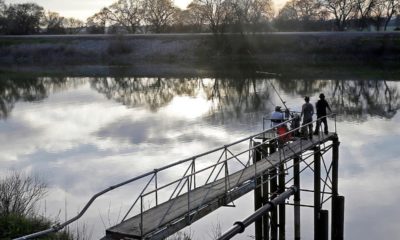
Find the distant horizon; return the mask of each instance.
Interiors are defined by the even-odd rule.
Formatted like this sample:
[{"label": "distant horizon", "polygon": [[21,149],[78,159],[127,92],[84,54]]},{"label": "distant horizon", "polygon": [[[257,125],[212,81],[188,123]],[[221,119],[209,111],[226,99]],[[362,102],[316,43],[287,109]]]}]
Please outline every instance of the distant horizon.
[{"label": "distant horizon", "polygon": [[[87,18],[93,15],[97,12],[101,10],[101,8],[106,7],[110,5],[117,0],[87,0],[83,2],[80,0],[70,0],[66,2],[59,1],[55,0],[4,0],[6,4],[31,3],[35,3],[43,7],[47,11],[57,12],[62,16],[67,17],[71,17],[86,21]],[[173,0],[175,5],[176,6],[182,9],[186,9],[187,5],[193,0]],[[281,8],[286,0],[273,0],[275,9]]]}]

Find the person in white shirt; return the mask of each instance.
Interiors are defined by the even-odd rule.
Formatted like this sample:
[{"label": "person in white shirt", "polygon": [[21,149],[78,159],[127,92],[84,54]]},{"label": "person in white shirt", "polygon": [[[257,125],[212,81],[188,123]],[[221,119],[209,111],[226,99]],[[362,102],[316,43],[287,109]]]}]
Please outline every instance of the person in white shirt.
[{"label": "person in white shirt", "polygon": [[285,121],[285,116],[283,112],[282,113],[281,108],[280,106],[276,106],[275,109],[275,111],[271,113],[271,127],[275,127],[281,123]]}]

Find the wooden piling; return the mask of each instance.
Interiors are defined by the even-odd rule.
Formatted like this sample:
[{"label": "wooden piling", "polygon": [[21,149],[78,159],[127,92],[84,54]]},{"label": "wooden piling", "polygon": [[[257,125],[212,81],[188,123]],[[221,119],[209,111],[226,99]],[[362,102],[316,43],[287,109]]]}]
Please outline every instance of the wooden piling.
[{"label": "wooden piling", "polygon": [[319,234],[318,240],[328,240],[329,230],[329,226],[328,228],[329,222],[329,214],[328,210],[320,210],[319,231],[318,230]]},{"label": "wooden piling", "polygon": [[345,198],[342,196],[333,196],[332,201],[332,229],[331,233],[332,235],[331,239],[334,240],[343,240],[344,238],[344,216],[345,202]]},{"label": "wooden piling", "polygon": [[300,240],[301,236],[300,213],[300,157],[296,157],[292,160],[294,161],[293,165],[294,165],[293,169],[294,181],[294,186],[298,189],[299,189],[294,195],[294,239],[296,240]]}]

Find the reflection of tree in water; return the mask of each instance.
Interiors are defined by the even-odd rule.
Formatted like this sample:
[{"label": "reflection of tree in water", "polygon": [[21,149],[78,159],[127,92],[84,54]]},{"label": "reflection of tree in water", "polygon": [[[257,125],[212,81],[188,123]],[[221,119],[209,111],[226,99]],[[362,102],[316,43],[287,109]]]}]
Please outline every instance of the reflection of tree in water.
[{"label": "reflection of tree in water", "polygon": [[320,80],[298,79],[278,79],[277,82],[279,86],[283,91],[292,95],[299,95],[303,97],[316,95],[320,93],[321,89],[324,89],[328,84],[328,82],[324,80]]},{"label": "reflection of tree in water", "polygon": [[372,116],[376,116],[384,118],[392,118],[400,107],[400,98],[397,86],[388,84],[386,81],[375,81],[371,80],[369,81],[344,81],[338,80],[336,81],[332,81],[331,91],[331,104],[337,112],[341,113],[343,120],[350,120],[365,121],[368,115]]},{"label": "reflection of tree in water", "polygon": [[217,113],[210,116],[214,121],[221,121],[223,122],[230,119],[242,119],[251,122],[259,122],[264,114],[270,111],[272,107],[270,98],[271,96],[270,89],[265,81],[257,80],[254,78],[246,78],[242,79],[214,79],[211,84],[204,86],[205,91],[207,94],[208,99],[218,103],[213,105],[212,113]]},{"label": "reflection of tree in water", "polygon": [[[204,94],[208,101],[212,102],[208,119],[214,122],[223,122],[233,120],[240,120],[257,123],[263,115],[270,112],[273,107],[271,99],[275,94],[268,81],[272,80],[249,78],[191,78],[126,78],[97,78],[91,79],[91,86],[109,98],[131,107],[146,107],[153,111],[168,105],[176,96],[185,96],[196,97],[200,94]],[[386,118],[393,118],[400,106],[400,98],[397,84],[384,81],[306,80],[282,79],[272,81],[279,89],[291,95],[317,95],[323,90],[334,110],[341,114],[343,120],[352,120],[365,121],[368,115]],[[78,86],[87,82],[84,78],[20,78],[1,77],[0,82],[0,119],[7,118],[17,101],[37,101],[45,99],[49,94]]]},{"label": "reflection of tree in water", "polygon": [[[269,96],[268,91],[260,92],[260,84],[266,83],[252,79],[200,79],[198,78],[186,79],[146,78],[97,78],[91,82],[92,87],[101,93],[105,94],[109,99],[113,99],[124,104],[131,107],[146,106],[155,111],[169,104],[175,96],[189,96],[194,97],[202,90],[209,101],[213,101],[213,106],[210,110],[211,116],[215,121],[217,117],[221,121],[232,118],[241,118],[243,113],[255,113],[265,109],[268,104],[266,100]],[[258,116],[258,122],[261,117]],[[218,112],[218,116],[214,114]]]},{"label": "reflection of tree in water", "polygon": [[130,78],[97,78],[91,81],[91,86],[99,92],[105,95],[108,99],[112,99],[129,107],[133,107],[148,106],[152,111],[156,111],[161,107],[165,106],[173,100],[174,96],[179,95],[194,96],[198,85],[197,81],[182,79],[147,78]]},{"label": "reflection of tree in water", "polygon": [[365,121],[368,116],[378,116],[384,118],[392,118],[396,113],[400,106],[400,100],[398,88],[396,84],[389,85],[386,81],[366,80],[356,80],[352,81],[348,80],[332,80],[290,79],[280,79],[275,82],[284,92],[294,95],[309,96],[318,96],[320,92],[324,92],[334,111],[340,114],[340,119],[345,120]]},{"label": "reflection of tree in water", "polygon": [[29,102],[38,101],[42,100],[48,97],[49,94],[69,88],[73,85],[77,85],[77,80],[70,81],[66,78],[28,78],[24,77],[23,79],[16,78],[2,77],[0,80],[0,119],[4,119],[7,118],[14,107],[16,102],[21,101],[25,101]]}]

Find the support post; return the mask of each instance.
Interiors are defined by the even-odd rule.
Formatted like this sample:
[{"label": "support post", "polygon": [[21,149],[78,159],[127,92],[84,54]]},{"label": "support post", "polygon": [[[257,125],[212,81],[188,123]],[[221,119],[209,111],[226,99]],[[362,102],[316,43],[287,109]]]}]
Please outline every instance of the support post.
[{"label": "support post", "polygon": [[319,235],[320,237],[319,231],[320,208],[321,202],[320,204],[321,193],[320,188],[321,190],[320,174],[321,176],[321,164],[320,147],[315,147],[314,150],[314,240],[320,240]]},{"label": "support post", "polygon": [[338,181],[339,159],[339,147],[340,143],[337,136],[333,139],[332,148],[332,207],[331,212],[332,210],[331,219],[331,240],[343,240],[344,236],[344,206],[345,202],[344,197],[338,195]]},{"label": "support post", "polygon": [[[285,217],[286,211],[285,204],[280,204],[279,207],[279,240],[285,240]],[[279,167],[279,178],[278,176],[279,182],[279,189],[278,194],[280,194],[284,192],[285,190],[285,167],[283,163],[284,162],[282,162]]]},{"label": "support post", "polygon": [[[269,202],[269,177],[268,173],[267,173],[263,175],[263,206],[267,205]],[[270,228],[270,226],[269,221],[270,221],[269,217],[269,213],[267,213],[262,217],[263,225],[263,234],[264,240],[269,240],[270,238],[269,234]],[[270,143],[266,145],[266,148],[264,152],[266,155],[270,155],[271,153],[271,147],[272,145]]]},{"label": "support post", "polygon": [[[278,217],[277,208],[274,208],[271,212],[271,221],[270,225],[271,231],[271,240],[277,240],[278,238],[278,228],[277,230],[278,224]],[[276,168],[272,168],[269,170],[270,182],[271,196],[271,200],[273,200],[277,195],[277,175],[276,177],[277,172]],[[273,153],[276,152],[276,146],[272,146],[270,150],[272,150],[269,152]]]},{"label": "support post", "polygon": [[329,222],[329,214],[328,210],[320,210],[320,214],[319,229],[320,236],[319,236],[318,240],[328,240],[329,230],[329,226],[328,228]]},{"label": "support post", "polygon": [[297,191],[294,195],[294,239],[296,240],[300,240],[301,236],[300,214],[300,157],[296,157],[292,160],[294,160],[294,165],[293,169],[294,173],[293,172],[294,178],[294,185],[299,191]]},{"label": "support post", "polygon": [[333,139],[332,146],[332,195],[334,196],[338,196],[338,171],[339,151],[339,147],[340,143],[337,136]]},{"label": "support post", "polygon": [[[254,190],[254,207],[255,211],[256,211],[262,207],[262,190],[261,186],[262,180],[259,176],[256,180],[256,187]],[[262,219],[259,219],[255,221],[255,239],[258,240],[263,240]],[[255,148],[253,154],[253,160],[254,164],[261,160],[261,154],[258,148]],[[253,142],[253,146],[259,145],[261,143],[257,142]]]},{"label": "support post", "polygon": [[[336,196],[332,198],[332,211],[335,211],[335,214],[332,213],[332,240],[343,240],[344,238],[344,216],[345,202],[345,198],[342,196]],[[333,220],[335,224],[334,226],[333,224]]]}]

